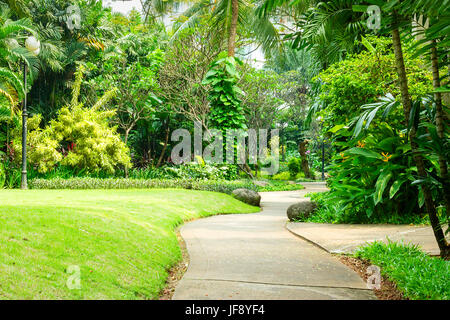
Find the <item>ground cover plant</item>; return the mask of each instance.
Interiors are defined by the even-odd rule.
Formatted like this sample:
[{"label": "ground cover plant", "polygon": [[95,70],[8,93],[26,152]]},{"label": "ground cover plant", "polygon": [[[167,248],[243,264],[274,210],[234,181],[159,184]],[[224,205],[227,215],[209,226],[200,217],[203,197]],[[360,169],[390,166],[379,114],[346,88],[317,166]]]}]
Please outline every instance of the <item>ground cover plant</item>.
[{"label": "ground cover plant", "polygon": [[[252,207],[221,193],[174,189],[156,190],[31,190],[24,192],[17,190],[0,190],[0,299],[155,299],[164,286],[170,267],[180,260],[181,254],[174,228],[184,221],[216,214],[258,212],[259,208]],[[66,283],[70,275],[70,266],[80,266],[81,289],[69,289]]]},{"label": "ground cover plant", "polygon": [[450,262],[443,259],[429,256],[422,251],[416,246],[392,242],[387,244],[380,242],[375,242],[366,246],[362,247],[356,252],[355,256],[362,259],[367,260],[381,268],[381,273],[386,276],[392,281],[396,283],[398,289],[404,293],[405,297],[416,300],[450,300]]}]

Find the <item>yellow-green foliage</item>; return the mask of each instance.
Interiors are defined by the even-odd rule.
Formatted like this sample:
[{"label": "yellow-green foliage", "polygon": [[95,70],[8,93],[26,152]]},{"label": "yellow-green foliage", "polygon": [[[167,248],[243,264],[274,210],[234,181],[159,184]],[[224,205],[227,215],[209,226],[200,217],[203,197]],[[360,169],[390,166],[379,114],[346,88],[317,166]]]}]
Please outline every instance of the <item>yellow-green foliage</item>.
[{"label": "yellow-green foliage", "polygon": [[[323,81],[320,97],[326,107],[321,113],[325,120],[324,127],[332,127],[338,124],[346,124],[354,117],[360,115],[362,105],[375,102],[381,97],[389,93],[400,100],[400,92],[398,86],[398,77],[396,71],[395,56],[390,45],[391,39],[369,37],[365,42],[369,49],[346,59],[331,66],[314,79]],[[410,93],[413,100],[433,90],[431,72],[422,58],[412,58],[410,53],[406,50],[404,54]],[[399,108],[390,114],[390,123],[399,123],[404,120],[403,110]]]},{"label": "yellow-green foliage", "polygon": [[[31,117],[28,121],[29,134],[27,139],[29,162],[41,172],[47,172],[57,164],[93,171],[103,170],[113,173],[117,166],[131,167],[129,149],[121,139],[115,128],[110,126],[108,120],[115,115],[115,110],[102,111],[98,110],[115,94],[115,89],[106,92],[92,108],[85,108],[82,103],[78,103],[78,98],[81,80],[82,68],[77,73],[71,104],[60,109],[56,119],[51,120],[44,129],[38,128],[41,121],[41,115]],[[14,143],[15,153],[20,161],[21,142],[20,144],[21,128],[16,128]]]}]

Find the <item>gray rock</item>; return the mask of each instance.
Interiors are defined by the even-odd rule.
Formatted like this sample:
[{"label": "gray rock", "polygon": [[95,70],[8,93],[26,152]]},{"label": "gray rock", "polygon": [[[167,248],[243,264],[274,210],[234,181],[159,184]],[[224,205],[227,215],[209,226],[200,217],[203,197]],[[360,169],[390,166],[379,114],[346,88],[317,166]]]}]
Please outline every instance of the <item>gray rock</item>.
[{"label": "gray rock", "polygon": [[297,203],[290,206],[287,210],[287,215],[290,221],[297,220],[303,220],[309,217],[311,213],[315,210],[317,206],[314,202],[308,201],[304,201]]},{"label": "gray rock", "polygon": [[232,194],[233,197],[245,203],[255,206],[260,206],[260,204],[261,196],[256,192],[252,190],[241,188],[233,191]]}]

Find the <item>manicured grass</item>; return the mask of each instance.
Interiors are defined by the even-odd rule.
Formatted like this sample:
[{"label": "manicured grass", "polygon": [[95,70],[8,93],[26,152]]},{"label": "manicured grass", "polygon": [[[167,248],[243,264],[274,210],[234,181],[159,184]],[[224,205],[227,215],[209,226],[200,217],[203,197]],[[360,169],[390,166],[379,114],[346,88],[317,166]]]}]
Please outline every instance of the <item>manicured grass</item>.
[{"label": "manicured grass", "polygon": [[[181,253],[174,230],[177,225],[187,220],[222,213],[247,213],[260,211],[259,209],[245,204],[225,194],[213,192],[173,189],[162,189],[142,190],[128,189],[121,190],[0,190],[0,299],[155,299],[164,286],[168,269],[181,259]],[[66,284],[70,275],[69,266],[79,266],[81,273],[80,279],[81,289],[69,289]]]},{"label": "manicured grass", "polygon": [[375,242],[359,249],[356,254],[356,257],[368,260],[372,263],[379,266],[384,274],[392,281],[396,283],[398,288],[410,299],[418,299],[423,300],[427,299],[436,300],[450,300],[450,261],[446,261],[442,259],[428,256],[417,247],[410,245],[405,245],[391,242],[387,244],[380,242]]}]

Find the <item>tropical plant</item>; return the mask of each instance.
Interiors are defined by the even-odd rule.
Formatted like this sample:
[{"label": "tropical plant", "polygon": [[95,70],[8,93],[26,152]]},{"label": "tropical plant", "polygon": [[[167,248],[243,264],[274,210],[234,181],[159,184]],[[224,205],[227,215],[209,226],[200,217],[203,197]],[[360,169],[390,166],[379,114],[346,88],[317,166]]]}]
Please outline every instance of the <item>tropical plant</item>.
[{"label": "tropical plant", "polygon": [[[308,117],[312,119],[312,114],[318,112],[322,108],[320,114],[324,120],[324,132],[338,125],[347,124],[361,113],[361,105],[378,101],[379,97],[388,94],[399,97],[400,91],[396,83],[397,75],[395,69],[395,57],[388,38],[382,37],[376,38],[370,36],[362,40],[369,49],[330,66],[327,70],[321,72],[315,79],[320,89],[318,96],[320,100],[319,108],[310,107]],[[425,61],[418,57],[414,58],[407,54],[404,61],[408,72],[408,79],[410,83],[410,92],[414,100],[432,91],[431,81],[432,77],[431,72],[423,68]],[[390,122],[394,127],[396,123],[401,126],[404,121],[403,112],[398,108],[391,113]]]},{"label": "tropical plant", "polygon": [[291,158],[288,162],[288,168],[290,176],[291,179],[295,179],[298,174],[301,170],[301,160],[297,158]]},{"label": "tropical plant", "polygon": [[38,70],[38,59],[28,50],[23,46],[18,43],[26,41],[20,32],[25,32],[31,35],[37,35],[33,27],[30,20],[26,18],[15,20],[11,20],[11,11],[5,4],[0,2],[0,94],[2,98],[0,102],[0,108],[9,108],[12,113],[19,100],[24,97],[25,89],[22,82],[14,71],[17,71],[24,62],[31,71],[32,77],[35,76]]},{"label": "tropical plant", "polygon": [[176,38],[181,31],[186,28],[191,28],[196,25],[203,22],[203,18],[207,16],[211,17],[207,23],[212,25],[216,31],[215,37],[225,40],[227,44],[227,52],[228,56],[234,56],[238,47],[247,45],[249,39],[254,40],[261,45],[267,51],[274,49],[278,44],[279,36],[277,28],[269,18],[256,15],[256,2],[243,0],[220,0],[212,2],[208,0],[194,2],[194,4],[181,14],[180,18],[174,25],[174,33],[173,38]]},{"label": "tropical plant", "polygon": [[[418,173],[418,179],[424,182],[420,185],[424,196],[425,204],[433,230],[441,252],[441,256],[446,257],[450,256],[450,245],[445,238],[437,213],[436,204],[433,199],[432,192],[432,185],[429,184],[429,177],[423,155],[416,140],[419,127],[419,120],[420,108],[413,108],[411,97],[408,86],[407,74],[404,62],[404,54],[400,34],[401,27],[407,25],[406,21],[410,19],[414,12],[402,10],[406,4],[397,0],[383,3],[382,11],[388,14],[389,19],[383,22],[387,29],[391,31],[394,50],[396,61],[396,67],[399,79],[398,83],[400,88],[402,104],[406,123],[411,123],[411,127],[409,131],[409,139]],[[441,2],[435,1],[429,1],[427,6],[434,8],[438,12],[433,18],[437,18],[441,15],[448,13],[448,6]],[[447,210],[450,210],[449,203],[447,200]],[[443,35],[442,30],[437,33]],[[411,5],[411,1],[406,1]],[[447,185],[447,181],[443,182]],[[448,190],[448,186],[444,189]]]},{"label": "tropical plant", "polygon": [[358,43],[365,31],[365,24],[363,19],[367,17],[366,13],[362,13],[353,9],[355,5],[362,3],[363,1],[342,0],[320,1],[303,0],[291,2],[284,0],[266,0],[261,2],[257,10],[258,16],[268,16],[271,14],[277,16],[277,12],[282,8],[290,10],[295,27],[285,34],[284,39],[291,42],[292,47],[298,49],[308,48],[321,63],[322,68],[325,69],[331,64],[341,60],[351,53],[359,52],[362,48]]},{"label": "tropical plant", "polygon": [[[354,39],[360,33],[370,33],[361,28],[364,14],[353,14],[348,7],[355,4],[359,5],[358,11],[364,12],[369,3],[378,5],[382,16],[379,33],[391,35],[398,81],[397,82],[403,109],[404,123],[411,123],[408,140],[410,144],[415,166],[417,170],[418,181],[428,181],[421,184],[426,209],[437,241],[443,257],[450,255],[450,245],[446,240],[438,219],[436,207],[432,194],[432,187],[429,182],[427,168],[423,153],[420,149],[417,141],[418,135],[420,109],[413,110],[410,89],[408,85],[408,75],[405,65],[405,54],[400,35],[401,31],[408,35],[417,35],[413,32],[418,29],[413,23],[421,15],[436,24],[423,33],[425,38],[418,42],[420,47],[430,49],[434,74],[434,85],[438,93],[443,91],[438,82],[438,72],[439,67],[436,59],[439,52],[437,44],[442,41],[443,46],[439,46],[441,55],[447,59],[448,53],[448,33],[445,25],[438,21],[448,21],[448,1],[426,0],[422,1],[378,0],[365,2],[357,1],[334,0],[318,5],[307,13],[300,29],[295,36],[294,46],[303,43],[308,46],[317,46],[322,49],[327,47],[319,41],[327,38],[327,31],[345,30],[344,37],[334,37],[339,40]],[[286,4],[286,0],[266,0],[261,12],[265,14],[280,5]],[[446,160],[441,158],[441,176],[445,181],[445,190],[448,190],[448,182]],[[443,132],[442,109],[438,106],[437,119],[436,123],[439,127],[439,136],[443,139]],[[340,51],[328,49],[326,56],[331,57],[340,56]],[[449,210],[449,197],[445,195],[447,211]],[[317,11],[325,8],[325,15]],[[295,6],[303,1],[289,3]],[[328,16],[333,19],[321,19]],[[439,105],[439,97],[437,93],[436,97]],[[341,3],[346,8],[341,8]],[[346,32],[350,37],[346,37]]]},{"label": "tropical plant", "polygon": [[212,128],[223,130],[232,129],[246,129],[244,111],[240,97],[242,91],[237,85],[239,75],[235,65],[243,63],[238,59],[222,54],[212,64],[210,69],[206,75],[203,84],[211,86],[209,97],[210,105],[210,113],[209,118]]},{"label": "tropical plant", "polygon": [[[53,120],[42,130],[39,126],[42,116],[36,115],[29,119],[29,125],[30,131],[27,137],[30,164],[34,166],[41,172],[46,172],[59,164],[79,170],[96,171],[103,170],[113,173],[118,166],[130,167],[129,149],[121,140],[114,127],[110,127],[108,120],[115,114],[115,110],[101,111],[105,104],[116,94],[117,90],[113,88],[107,92],[90,108],[86,108],[79,101],[79,97],[83,71],[83,67],[79,67],[73,87],[71,103],[59,110],[57,118]],[[20,161],[21,139],[21,127],[12,130],[13,146],[16,155],[15,161]]]}]

